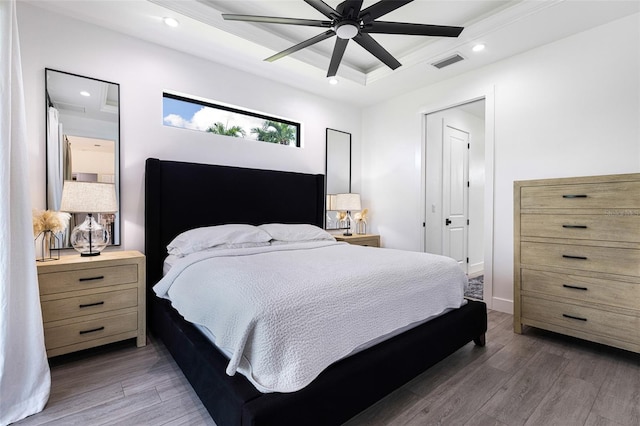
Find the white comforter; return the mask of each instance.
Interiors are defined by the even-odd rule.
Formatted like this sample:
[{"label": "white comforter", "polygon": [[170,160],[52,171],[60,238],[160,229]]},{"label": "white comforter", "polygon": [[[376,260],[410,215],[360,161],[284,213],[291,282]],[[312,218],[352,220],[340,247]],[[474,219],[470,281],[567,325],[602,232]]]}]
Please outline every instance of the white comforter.
[{"label": "white comforter", "polygon": [[242,373],[262,392],[293,392],[306,386],[327,367],[373,339],[464,304],[463,293],[468,280],[455,261],[449,258],[422,253],[357,246],[327,241],[196,253],[180,259],[154,288],[156,295],[170,299],[173,306],[189,321],[206,327],[215,337],[216,345],[231,355],[226,374]]}]

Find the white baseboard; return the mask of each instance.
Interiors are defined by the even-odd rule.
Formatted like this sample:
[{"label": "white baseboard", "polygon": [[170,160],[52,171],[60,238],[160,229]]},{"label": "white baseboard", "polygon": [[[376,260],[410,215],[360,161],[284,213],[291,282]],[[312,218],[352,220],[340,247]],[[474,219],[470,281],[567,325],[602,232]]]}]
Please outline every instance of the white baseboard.
[{"label": "white baseboard", "polygon": [[511,300],[496,297],[492,297],[492,304],[491,309],[501,312],[506,313],[513,315],[513,301]]},{"label": "white baseboard", "polygon": [[484,262],[478,262],[480,263],[470,264],[468,266],[468,275],[469,277],[473,277],[481,275],[484,273]]}]

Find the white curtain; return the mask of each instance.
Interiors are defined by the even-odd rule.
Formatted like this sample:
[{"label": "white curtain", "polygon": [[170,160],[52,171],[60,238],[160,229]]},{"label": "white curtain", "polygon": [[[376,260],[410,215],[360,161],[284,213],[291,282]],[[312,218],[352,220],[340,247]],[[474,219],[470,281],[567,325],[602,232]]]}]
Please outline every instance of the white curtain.
[{"label": "white curtain", "polygon": [[45,349],[37,279],[30,203],[25,110],[15,0],[0,0],[0,235],[2,239],[0,246],[0,425],[5,425],[41,411],[48,400],[50,388],[50,375]]}]

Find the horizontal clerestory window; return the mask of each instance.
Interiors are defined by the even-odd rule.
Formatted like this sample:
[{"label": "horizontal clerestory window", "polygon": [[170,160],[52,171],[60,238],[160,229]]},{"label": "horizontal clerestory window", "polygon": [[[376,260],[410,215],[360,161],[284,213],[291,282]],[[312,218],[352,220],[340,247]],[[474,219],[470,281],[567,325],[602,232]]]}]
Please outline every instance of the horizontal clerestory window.
[{"label": "horizontal clerestory window", "polygon": [[196,130],[216,134],[277,144],[297,147],[301,147],[300,136],[301,123],[280,118],[230,105],[186,97],[181,95],[163,92],[163,124],[167,126]]}]

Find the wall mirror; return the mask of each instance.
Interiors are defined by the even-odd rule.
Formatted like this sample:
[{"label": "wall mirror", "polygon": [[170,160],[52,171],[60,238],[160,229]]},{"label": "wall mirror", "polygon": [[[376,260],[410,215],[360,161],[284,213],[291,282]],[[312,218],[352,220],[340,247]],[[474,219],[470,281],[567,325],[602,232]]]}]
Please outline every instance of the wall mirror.
[{"label": "wall mirror", "polygon": [[[115,183],[118,205],[120,205],[119,148],[120,135],[119,118],[119,84],[46,68],[45,73],[46,135],[46,209],[59,211],[64,180]],[[94,216],[110,231],[112,245],[120,245],[120,211],[115,214],[98,214]],[[86,213],[77,213],[72,216],[68,229],[61,239],[61,248],[71,248],[69,241],[70,230],[85,219]]]},{"label": "wall mirror", "polygon": [[330,199],[332,194],[345,193],[351,192],[351,134],[343,131],[327,128],[326,131],[326,191],[327,201],[325,219],[325,229],[344,229],[340,224],[338,211],[332,211]]}]

